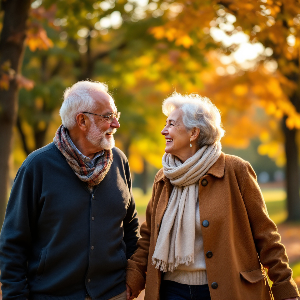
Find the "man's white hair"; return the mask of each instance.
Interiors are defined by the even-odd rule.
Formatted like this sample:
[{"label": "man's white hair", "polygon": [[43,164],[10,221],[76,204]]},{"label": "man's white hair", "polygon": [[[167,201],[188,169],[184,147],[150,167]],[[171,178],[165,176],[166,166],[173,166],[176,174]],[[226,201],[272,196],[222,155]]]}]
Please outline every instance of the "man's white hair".
[{"label": "man's white hair", "polygon": [[98,82],[86,81],[79,81],[72,86],[66,89],[64,93],[64,100],[60,109],[59,113],[62,119],[62,123],[66,128],[71,129],[76,125],[76,117],[78,113],[86,111],[93,111],[95,108],[95,102],[91,95],[92,92],[97,91],[101,91],[108,92],[108,88],[106,84]]},{"label": "man's white hair", "polygon": [[182,110],[183,114],[183,123],[187,130],[191,130],[192,128],[196,127],[200,129],[200,133],[197,142],[199,148],[205,145],[209,145],[213,144],[218,141],[223,137],[225,132],[222,127],[221,120],[221,116],[219,111],[215,105],[206,97],[202,97],[198,94],[182,95],[180,93],[174,92],[172,95],[163,101],[162,108],[163,113],[168,117],[173,110],[178,108]]}]

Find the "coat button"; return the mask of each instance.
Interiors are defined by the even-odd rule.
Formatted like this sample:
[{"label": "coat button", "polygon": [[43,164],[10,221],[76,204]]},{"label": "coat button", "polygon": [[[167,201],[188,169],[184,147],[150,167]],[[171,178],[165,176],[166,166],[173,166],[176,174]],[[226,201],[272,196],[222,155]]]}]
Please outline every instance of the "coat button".
[{"label": "coat button", "polygon": [[94,250],[94,246],[91,246],[91,250]]},{"label": "coat button", "polygon": [[213,282],[211,285],[211,286],[213,289],[217,289],[218,287],[218,283],[217,282]]},{"label": "coat button", "polygon": [[208,182],[206,179],[203,179],[201,182],[202,187],[203,186],[207,186]]},{"label": "coat button", "polygon": [[209,226],[209,222],[206,220],[205,219],[202,223],[202,224],[204,227],[208,227]]},{"label": "coat button", "polygon": [[214,254],[210,251],[209,250],[206,254],[207,259],[208,258],[211,258],[213,255]]}]

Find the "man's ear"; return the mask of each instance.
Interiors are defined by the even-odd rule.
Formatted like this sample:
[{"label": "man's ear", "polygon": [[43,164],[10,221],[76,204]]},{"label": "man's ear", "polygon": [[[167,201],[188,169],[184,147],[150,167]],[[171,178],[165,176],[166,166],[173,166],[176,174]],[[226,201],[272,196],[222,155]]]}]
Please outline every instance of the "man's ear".
[{"label": "man's ear", "polygon": [[88,119],[83,113],[79,113],[76,117],[76,122],[80,130],[81,129],[82,131],[86,131],[87,129],[88,123]]},{"label": "man's ear", "polygon": [[195,126],[192,130],[192,134],[190,138],[191,141],[193,141],[197,139],[200,133],[200,129],[196,127]]}]

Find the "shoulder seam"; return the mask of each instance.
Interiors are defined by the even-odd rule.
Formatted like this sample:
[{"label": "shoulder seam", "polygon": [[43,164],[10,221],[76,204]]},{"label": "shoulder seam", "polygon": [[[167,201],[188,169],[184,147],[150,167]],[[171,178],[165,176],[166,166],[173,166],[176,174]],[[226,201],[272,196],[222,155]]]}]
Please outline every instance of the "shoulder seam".
[{"label": "shoulder seam", "polygon": [[[31,156],[30,159],[24,161],[24,164],[26,161],[26,165],[23,167],[26,167],[30,165],[34,159],[42,154],[42,153],[50,151],[54,146],[55,148],[57,147],[53,144],[51,143],[47,145],[44,147],[45,148],[41,150],[41,148],[31,153],[32,154],[32,158]],[[48,149],[44,149],[48,146],[49,146],[49,148]],[[33,153],[36,152],[39,151],[39,153]],[[51,146],[51,149],[50,147]]]}]

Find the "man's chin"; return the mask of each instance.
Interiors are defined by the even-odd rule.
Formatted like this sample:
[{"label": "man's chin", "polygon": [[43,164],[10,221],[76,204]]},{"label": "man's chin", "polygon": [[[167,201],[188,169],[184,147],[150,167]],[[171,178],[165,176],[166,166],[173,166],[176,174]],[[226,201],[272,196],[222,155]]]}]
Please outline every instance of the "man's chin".
[{"label": "man's chin", "polygon": [[102,140],[101,147],[102,148],[105,150],[111,150],[114,146],[115,148],[115,141],[113,137],[110,137],[109,140],[105,139],[106,140]]}]

